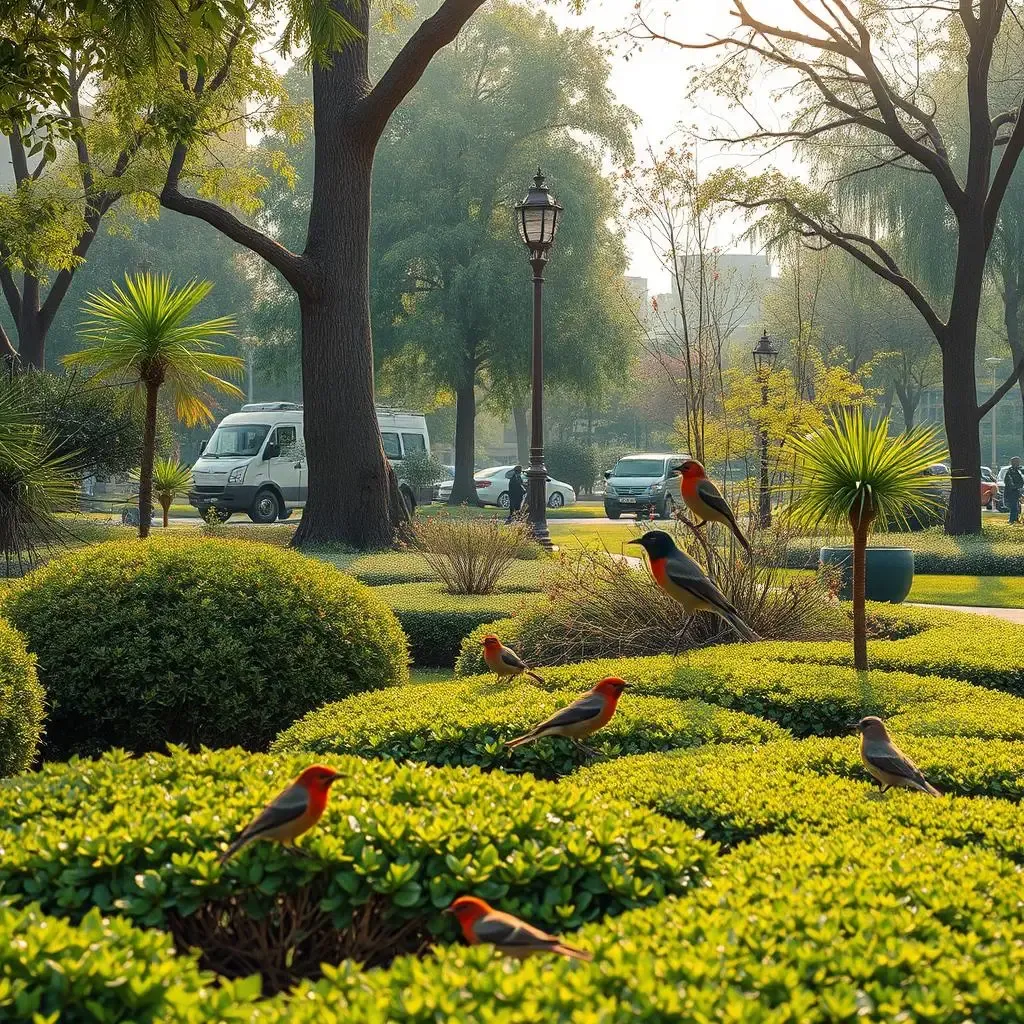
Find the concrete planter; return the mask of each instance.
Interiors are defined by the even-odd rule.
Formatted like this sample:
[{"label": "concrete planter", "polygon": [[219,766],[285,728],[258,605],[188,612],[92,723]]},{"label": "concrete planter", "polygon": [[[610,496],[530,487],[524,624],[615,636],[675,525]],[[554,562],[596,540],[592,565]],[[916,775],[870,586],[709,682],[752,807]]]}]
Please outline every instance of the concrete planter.
[{"label": "concrete planter", "polygon": [[[866,551],[866,600],[901,604],[906,599],[912,586],[914,574],[914,551],[908,548],[868,547]],[[842,600],[852,600],[852,573],[853,547],[821,547],[820,552],[821,565],[839,567],[843,573],[838,597]]]}]

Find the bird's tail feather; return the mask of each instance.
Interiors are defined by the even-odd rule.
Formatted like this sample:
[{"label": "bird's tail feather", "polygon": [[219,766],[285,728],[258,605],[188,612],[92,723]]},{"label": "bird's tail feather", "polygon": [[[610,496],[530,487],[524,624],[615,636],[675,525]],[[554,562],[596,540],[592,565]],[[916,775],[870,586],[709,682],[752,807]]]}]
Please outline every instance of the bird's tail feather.
[{"label": "bird's tail feather", "polygon": [[249,837],[244,833],[234,839],[227,849],[218,860],[218,864],[221,866],[225,863],[248,843]]},{"label": "bird's tail feather", "polygon": [[936,797],[940,797],[943,795],[935,787],[925,780],[923,784],[923,791],[932,796]]},{"label": "bird's tail feather", "polygon": [[552,951],[564,956],[587,962],[593,961],[593,953],[586,951],[561,942],[551,947]]},{"label": "bird's tail feather", "polygon": [[522,745],[529,743],[538,738],[538,734],[534,731],[530,732],[512,740],[506,742],[505,746],[509,749],[513,749]]},{"label": "bird's tail feather", "polygon": [[743,621],[736,612],[727,614],[726,619],[738,635],[744,640],[748,642],[757,642],[762,639],[756,632]]},{"label": "bird's tail feather", "polygon": [[744,548],[749,560],[753,558],[751,544],[738,525],[733,524],[733,532],[741,546]]},{"label": "bird's tail feather", "polygon": [[525,673],[526,674],[542,684],[546,681],[536,673],[531,670],[526,670]]}]

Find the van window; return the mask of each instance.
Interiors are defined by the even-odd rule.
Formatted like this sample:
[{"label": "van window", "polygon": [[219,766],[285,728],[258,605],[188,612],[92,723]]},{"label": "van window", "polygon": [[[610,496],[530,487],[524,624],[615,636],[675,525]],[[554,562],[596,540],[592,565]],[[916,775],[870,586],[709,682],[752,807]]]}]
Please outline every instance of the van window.
[{"label": "van window", "polygon": [[203,453],[203,457],[214,458],[232,456],[254,456],[258,454],[270,429],[270,425],[258,424],[219,425]]},{"label": "van window", "polygon": [[297,431],[295,425],[279,425],[276,430],[276,442],[281,456],[285,458],[297,458]]},{"label": "van window", "polygon": [[402,455],[398,432],[382,432],[382,438],[385,455],[390,459],[401,459]]},{"label": "van window", "polygon": [[426,442],[422,435],[402,432],[402,439],[405,455],[407,457],[413,454],[425,453],[426,449]]}]

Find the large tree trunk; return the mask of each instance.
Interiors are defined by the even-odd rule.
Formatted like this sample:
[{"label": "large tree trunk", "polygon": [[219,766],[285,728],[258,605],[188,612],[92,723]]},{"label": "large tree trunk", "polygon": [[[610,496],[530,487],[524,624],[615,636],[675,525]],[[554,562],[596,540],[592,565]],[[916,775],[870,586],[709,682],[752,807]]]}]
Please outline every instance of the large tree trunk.
[{"label": "large tree trunk", "polygon": [[456,391],[455,458],[455,475],[449,505],[468,504],[479,504],[474,483],[475,423],[476,402],[475,397],[475,365],[471,361],[465,366]]},{"label": "large tree trunk", "polygon": [[853,628],[854,668],[859,671],[868,670],[866,619],[866,551],[871,522],[871,517],[866,515],[850,520],[853,533]]},{"label": "large tree trunk", "polygon": [[152,499],[152,479],[155,451],[156,428],[159,382],[146,382],[144,424],[139,483],[138,509],[140,518],[139,523],[139,539],[146,539],[150,532],[150,522],[153,508]]},{"label": "large tree trunk", "polygon": [[529,429],[525,402],[517,400],[512,407],[512,413],[515,427],[517,451],[517,460],[519,464],[525,467],[529,465]]},{"label": "large tree trunk", "polygon": [[[21,313],[17,326],[19,347],[18,351],[23,367],[30,369],[43,370],[45,361],[45,345],[47,332],[38,309],[29,301],[23,301]],[[26,289],[26,296],[30,293],[32,289]],[[33,294],[38,294],[36,290]]]}]

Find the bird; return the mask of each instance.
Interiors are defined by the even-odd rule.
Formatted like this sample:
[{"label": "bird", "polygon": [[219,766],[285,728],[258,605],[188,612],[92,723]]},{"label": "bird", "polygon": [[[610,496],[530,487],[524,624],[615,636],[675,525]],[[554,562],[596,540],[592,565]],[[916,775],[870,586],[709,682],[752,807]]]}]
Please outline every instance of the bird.
[{"label": "bird", "polygon": [[860,719],[856,727],[861,736],[861,757],[866,769],[873,778],[880,783],[882,794],[892,787],[912,789],[936,797],[941,796],[940,792],[931,785],[917,766],[891,739],[882,720],[874,715]]},{"label": "bird", "polygon": [[487,665],[500,679],[506,677],[511,678],[525,674],[543,684],[544,680],[536,673],[513,651],[509,648],[504,646],[496,635],[490,634],[483,637],[480,642],[483,648],[483,657]]},{"label": "bird", "polygon": [[619,697],[628,684],[619,677],[610,676],[603,679],[584,695],[539,724],[525,734],[507,742],[506,746],[511,750],[546,736],[562,736],[570,739],[578,746],[584,747],[581,741],[595,733],[610,721],[615,712]]},{"label": "bird", "polygon": [[223,864],[251,842],[260,839],[281,842],[288,852],[303,853],[294,844],[295,840],[316,824],[326,808],[330,787],[342,775],[333,769],[319,764],[308,767],[287,787],[278,794],[262,811],[232,842],[218,862]]},{"label": "bird", "polygon": [[693,559],[678,549],[671,537],[663,531],[652,530],[626,543],[642,545],[648,555],[651,573],[658,586],[692,615],[698,611],[709,611],[721,617],[744,640],[752,642],[762,639],[740,617],[736,609]]},{"label": "bird", "polygon": [[472,896],[462,896],[455,899],[443,913],[454,915],[458,920],[465,938],[470,945],[485,943],[494,945],[500,953],[520,959],[539,953],[550,952],[566,957],[588,962],[594,958],[589,952],[570,945],[512,915],[495,910],[483,900]]},{"label": "bird", "polygon": [[681,477],[680,489],[683,500],[689,509],[702,519],[697,528],[709,521],[718,522],[728,527],[745,550],[748,556],[752,555],[751,545],[741,529],[731,508],[716,486],[706,475],[703,465],[697,460],[687,460],[678,467],[671,470],[670,475]]}]

